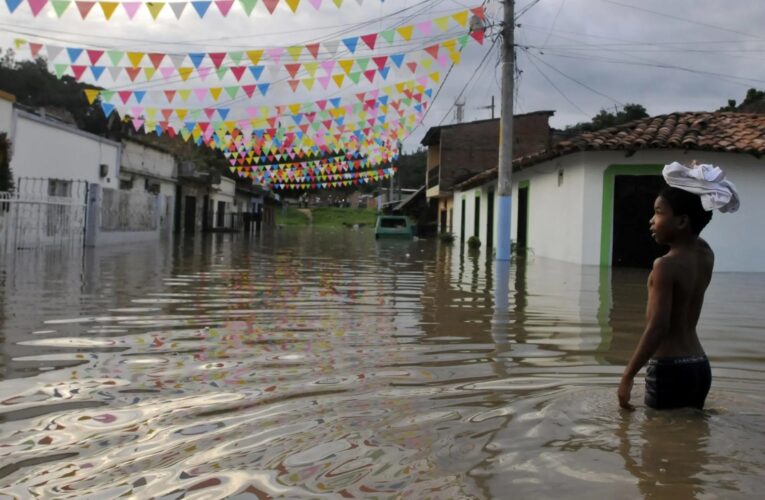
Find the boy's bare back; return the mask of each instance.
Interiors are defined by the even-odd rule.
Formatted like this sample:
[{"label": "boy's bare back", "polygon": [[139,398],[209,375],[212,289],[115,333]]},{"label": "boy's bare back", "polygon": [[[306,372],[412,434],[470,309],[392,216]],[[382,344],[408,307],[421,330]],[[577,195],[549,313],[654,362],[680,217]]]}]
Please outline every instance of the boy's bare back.
[{"label": "boy's bare back", "polygon": [[703,356],[704,352],[697,335],[696,328],[702,308],[705,292],[710,282],[714,264],[714,254],[710,246],[701,238],[697,238],[693,245],[681,248],[674,248],[667,254],[654,262],[654,269],[648,279],[649,296],[653,290],[653,277],[658,265],[662,272],[669,272],[672,282],[672,299],[669,330],[654,354],[658,358],[666,358],[688,356]]}]

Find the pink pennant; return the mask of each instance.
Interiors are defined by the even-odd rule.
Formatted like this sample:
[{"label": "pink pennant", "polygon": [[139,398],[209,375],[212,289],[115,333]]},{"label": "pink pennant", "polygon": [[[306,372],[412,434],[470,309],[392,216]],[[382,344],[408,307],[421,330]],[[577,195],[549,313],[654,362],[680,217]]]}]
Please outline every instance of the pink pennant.
[{"label": "pink pennant", "polygon": [[230,10],[234,2],[233,0],[216,0],[215,3],[221,13],[223,17],[226,17]]},{"label": "pink pennant", "polygon": [[137,117],[141,116],[143,114],[143,110],[144,108],[140,106],[133,106],[130,108],[130,112],[132,116]]},{"label": "pink pennant", "polygon": [[135,131],[139,131],[139,130],[143,125],[145,120],[137,118],[133,118],[132,121]]},{"label": "pink pennant", "polygon": [[212,120],[212,118],[216,111],[214,108],[204,108],[204,111],[205,113],[208,117],[208,119]]},{"label": "pink pennant", "polygon": [[441,67],[445,67],[449,65],[451,61],[450,62],[449,56],[445,53],[441,53],[437,59],[437,61]]},{"label": "pink pennant", "polygon": [[325,91],[328,87],[331,80],[331,76],[329,75],[325,75],[327,76],[318,77],[317,79],[322,87]]},{"label": "pink pennant", "polygon": [[[424,86],[427,85],[428,77],[426,76],[420,76],[422,77],[418,77],[416,80],[419,84]],[[411,92],[409,92],[409,93],[411,97]]]},{"label": "pink pennant", "polygon": [[325,73],[330,74],[332,71],[335,65],[335,61],[333,60],[327,60],[321,62],[321,66]]},{"label": "pink pennant", "polygon": [[142,2],[123,2],[122,5],[129,19],[133,19],[141,5],[143,5]]},{"label": "pink pennant", "polygon": [[87,49],[86,52],[89,59],[91,63],[91,65],[97,65],[98,62],[102,56],[103,56],[104,52],[103,50],[97,50]]},{"label": "pink pennant", "polygon": [[279,2],[279,0],[262,0],[270,14],[274,14],[273,13],[277,6]]},{"label": "pink pennant", "polygon": [[197,98],[200,103],[205,101],[204,100],[206,99],[207,93],[208,92],[206,88],[195,88],[197,89],[193,89],[193,91]]},{"label": "pink pennant", "polygon": [[320,99],[322,100],[317,100],[316,103],[320,110],[324,111],[326,108],[327,102],[329,102],[325,99]]},{"label": "pink pennant", "polygon": [[[83,20],[87,17],[89,13],[96,3],[92,1],[76,1],[75,3],[81,16]],[[30,3],[34,0],[30,0]]]},{"label": "pink pennant", "polygon": [[[251,119],[256,117],[258,113],[258,109],[255,107],[247,107],[246,110],[248,117]],[[245,88],[246,87],[252,87],[253,93],[255,89],[255,85],[247,85],[242,87],[242,88],[250,97],[252,96],[252,92],[248,92]]]},{"label": "pink pennant", "polygon": [[132,95],[132,91],[117,91],[118,95],[125,105]]},{"label": "pink pennant", "polygon": [[175,72],[175,68],[169,67],[163,67],[159,69],[164,79],[166,80],[173,76],[174,72]]},{"label": "pink pennant", "polygon": [[[48,0],[28,0],[29,5],[33,15],[35,18],[39,14],[42,9],[48,2]],[[77,2],[78,4],[81,2]]]},{"label": "pink pennant", "polygon": [[416,24],[417,29],[423,33],[425,36],[430,35],[432,27],[432,22],[433,21],[430,20],[419,23]]},{"label": "pink pennant", "polygon": [[211,67],[201,67],[197,69],[197,72],[201,80],[201,81],[205,81],[206,79],[209,75],[211,71]]},{"label": "pink pennant", "polygon": [[265,50],[271,60],[277,64],[279,63],[281,58],[284,53],[285,49],[282,47],[272,47]]}]

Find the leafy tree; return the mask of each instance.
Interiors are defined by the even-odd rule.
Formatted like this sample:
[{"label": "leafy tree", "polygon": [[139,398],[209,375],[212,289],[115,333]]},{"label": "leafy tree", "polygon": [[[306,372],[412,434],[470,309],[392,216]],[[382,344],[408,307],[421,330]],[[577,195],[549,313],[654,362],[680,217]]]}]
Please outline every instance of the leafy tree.
[{"label": "leafy tree", "polygon": [[622,109],[615,112],[611,112],[603,109],[589,122],[580,122],[575,125],[566,127],[563,134],[567,137],[571,137],[586,132],[592,132],[606,128],[616,126],[636,120],[648,117],[649,116],[644,106],[632,103],[627,103]]},{"label": "leafy tree", "polygon": [[718,109],[718,111],[748,112],[761,113],[765,113],[765,91],[759,90],[751,87],[747,92],[744,99],[740,105],[737,105],[736,99],[729,99],[727,106],[724,106]]},{"label": "leafy tree", "polygon": [[406,189],[417,189],[425,184],[426,164],[426,151],[421,148],[413,152],[401,154],[395,163],[399,170],[396,175],[397,181],[400,187]]}]

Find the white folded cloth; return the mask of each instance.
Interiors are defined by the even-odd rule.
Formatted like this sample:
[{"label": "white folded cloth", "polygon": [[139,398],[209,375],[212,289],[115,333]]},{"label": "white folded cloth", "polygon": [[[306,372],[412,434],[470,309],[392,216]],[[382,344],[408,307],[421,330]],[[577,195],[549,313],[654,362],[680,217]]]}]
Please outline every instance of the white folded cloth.
[{"label": "white folded cloth", "polygon": [[718,209],[722,212],[736,212],[740,205],[740,200],[734,184],[726,179],[723,170],[717,166],[706,164],[695,165],[691,168],[685,166],[678,162],[673,162],[664,166],[662,173],[665,180],[669,186],[684,190],[699,195],[704,209],[708,211]]}]

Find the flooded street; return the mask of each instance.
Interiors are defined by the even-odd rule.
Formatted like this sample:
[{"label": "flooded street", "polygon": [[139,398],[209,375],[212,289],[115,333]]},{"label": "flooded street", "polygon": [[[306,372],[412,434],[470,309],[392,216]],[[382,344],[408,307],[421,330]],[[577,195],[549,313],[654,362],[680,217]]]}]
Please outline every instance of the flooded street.
[{"label": "flooded street", "polygon": [[369,230],[280,229],[248,239],[240,235],[220,235],[172,244],[105,247],[79,252],[19,252],[0,261],[0,332],[2,339],[0,402],[0,491],[9,497],[268,498],[274,497],[443,498],[637,498],[744,498],[758,495],[765,455],[765,274],[715,274],[698,329],[713,368],[713,383],[705,411],[655,412],[644,407],[642,372],[633,390],[634,413],[620,412],[615,398],[618,379],[643,329],[647,271],[582,267],[530,256],[512,263],[507,299],[494,308],[495,262],[429,241],[376,241]]}]

